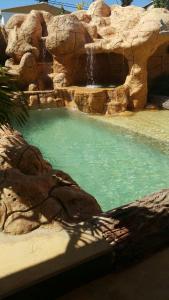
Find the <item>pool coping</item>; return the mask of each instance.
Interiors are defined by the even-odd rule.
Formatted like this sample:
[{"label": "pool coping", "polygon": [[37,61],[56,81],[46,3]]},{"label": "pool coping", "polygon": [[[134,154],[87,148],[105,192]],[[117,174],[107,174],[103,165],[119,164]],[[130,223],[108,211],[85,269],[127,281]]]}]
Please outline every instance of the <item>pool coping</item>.
[{"label": "pool coping", "polygon": [[105,239],[103,238],[101,230],[94,231],[85,223],[80,223],[72,227],[70,231],[59,226],[55,228],[40,228],[30,233],[18,236],[14,236],[3,233],[0,233],[0,299],[1,299],[23,289],[54,276],[66,271],[85,262],[93,259],[111,251],[111,247]]}]

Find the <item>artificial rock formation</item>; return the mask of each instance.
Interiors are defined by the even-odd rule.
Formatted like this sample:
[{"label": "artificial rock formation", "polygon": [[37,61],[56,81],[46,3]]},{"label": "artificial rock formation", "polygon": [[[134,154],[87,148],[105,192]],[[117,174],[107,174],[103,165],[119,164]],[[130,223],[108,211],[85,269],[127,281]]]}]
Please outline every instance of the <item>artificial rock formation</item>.
[{"label": "artificial rock formation", "polygon": [[139,260],[169,245],[169,237],[168,233],[169,227],[169,189],[165,189],[158,192],[154,193],[139,200],[115,209],[104,214],[106,218],[99,223],[104,237],[112,245],[112,263],[119,267],[119,266],[124,267],[124,264],[130,264]]},{"label": "artificial rock formation", "polygon": [[70,176],[59,170],[53,170],[50,164],[44,160],[39,150],[35,147],[28,144],[19,133],[8,128],[4,128],[0,130],[0,230],[6,233],[17,234],[26,233],[42,225],[65,221],[72,223],[76,223],[90,218],[94,215],[100,214],[101,210],[95,199],[80,188],[74,180]]},{"label": "artificial rock formation", "polygon": [[[125,93],[124,97],[120,96],[115,87],[111,99],[106,97],[101,113],[107,113],[111,114],[115,111],[130,109],[142,109],[146,105],[148,90],[148,86],[154,78],[162,73],[169,73],[168,55],[169,32],[169,11],[165,9],[154,8],[149,10],[133,6],[123,7],[117,5],[109,6],[105,4],[102,0],[97,0],[92,3],[87,11],[78,11],[67,15],[53,16],[48,13],[33,11],[27,15],[15,15],[7,23],[5,28],[8,39],[6,51],[9,58],[6,63],[12,73],[17,74],[24,89],[30,89],[33,83],[35,90],[53,89],[75,85],[86,85],[88,81],[88,64],[92,55],[93,70],[96,83],[107,84],[115,82],[116,84],[121,85]],[[100,113],[100,109],[95,111]]]}]

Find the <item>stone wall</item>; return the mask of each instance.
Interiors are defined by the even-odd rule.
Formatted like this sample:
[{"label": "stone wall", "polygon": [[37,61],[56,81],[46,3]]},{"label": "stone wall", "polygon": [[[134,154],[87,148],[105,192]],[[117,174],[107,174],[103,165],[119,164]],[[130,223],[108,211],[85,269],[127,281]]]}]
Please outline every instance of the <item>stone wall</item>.
[{"label": "stone wall", "polygon": [[65,105],[64,97],[59,97],[58,92],[53,90],[51,91],[28,91],[24,93],[28,101],[28,103],[29,107],[33,109],[40,108],[49,108],[64,107]]},{"label": "stone wall", "polygon": [[31,91],[25,92],[25,95],[28,100],[28,104],[31,109],[42,108],[50,108],[67,107],[79,110],[86,113],[97,114],[106,114],[111,115],[115,113],[122,112],[126,110],[129,103],[128,98],[128,93],[127,89],[123,86],[119,86],[118,88],[93,88],[71,87],[60,87],[55,90],[51,91]]}]

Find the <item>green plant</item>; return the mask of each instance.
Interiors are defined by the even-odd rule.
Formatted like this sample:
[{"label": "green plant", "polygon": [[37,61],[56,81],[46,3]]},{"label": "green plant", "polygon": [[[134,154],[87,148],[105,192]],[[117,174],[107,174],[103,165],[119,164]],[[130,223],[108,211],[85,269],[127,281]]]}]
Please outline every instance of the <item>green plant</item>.
[{"label": "green plant", "polygon": [[63,14],[65,14],[65,10],[63,5],[61,5],[60,12],[61,16]]},{"label": "green plant", "polygon": [[154,7],[159,8],[165,8],[169,9],[169,0],[153,0],[153,3]]},{"label": "green plant", "polygon": [[121,0],[121,6],[126,7],[124,6],[129,6],[133,1],[134,0]]},{"label": "green plant", "polygon": [[79,10],[83,10],[84,9],[86,4],[85,1],[82,1],[76,4],[76,9]]},{"label": "green plant", "polygon": [[28,117],[28,112],[27,103],[24,95],[23,92],[19,91],[18,85],[16,79],[16,78],[8,73],[8,71],[6,68],[0,67],[0,126],[5,124],[8,125],[12,126],[13,122],[17,122],[16,123],[21,126],[24,125]]}]

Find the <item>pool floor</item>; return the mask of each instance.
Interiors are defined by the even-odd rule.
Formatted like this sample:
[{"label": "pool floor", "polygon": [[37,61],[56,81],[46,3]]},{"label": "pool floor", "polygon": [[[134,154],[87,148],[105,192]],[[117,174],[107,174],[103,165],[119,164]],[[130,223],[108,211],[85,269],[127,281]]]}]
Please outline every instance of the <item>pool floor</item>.
[{"label": "pool floor", "polygon": [[28,142],[38,147],[46,159],[51,163],[54,168],[62,170],[70,174],[77,183],[88,192],[95,196],[104,211],[109,210],[113,208],[127,203],[163,188],[168,188],[169,184],[169,154],[163,151],[159,144],[138,135],[132,134],[117,127],[90,118],[86,115],[78,112],[72,112],[62,109],[54,109],[50,110],[41,110],[31,111],[29,121],[26,126],[20,129]]}]

